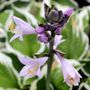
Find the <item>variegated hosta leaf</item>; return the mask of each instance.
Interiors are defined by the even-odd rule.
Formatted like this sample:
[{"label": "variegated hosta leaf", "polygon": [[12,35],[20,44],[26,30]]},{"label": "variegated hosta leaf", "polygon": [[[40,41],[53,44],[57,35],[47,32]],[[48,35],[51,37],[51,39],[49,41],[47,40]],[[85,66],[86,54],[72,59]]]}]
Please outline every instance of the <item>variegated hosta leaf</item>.
[{"label": "variegated hosta leaf", "polygon": [[74,2],[76,1],[68,0],[53,0],[54,2],[55,4],[55,2],[60,4],[61,5],[67,6],[76,7],[78,5]]},{"label": "variegated hosta leaf", "polygon": [[76,10],[79,11],[77,10],[81,11],[79,13],[77,11],[77,14],[76,18],[78,23],[78,28],[83,30],[84,31],[85,29],[85,32],[89,32],[89,24],[90,12],[90,6],[82,8],[79,10],[80,9]]},{"label": "variegated hosta leaf", "polygon": [[[13,15],[13,11],[9,11],[9,10],[5,11],[4,12],[0,13],[0,22],[5,27],[7,23],[7,20],[10,19],[11,15]],[[3,18],[2,18],[3,17]],[[10,21],[10,20],[9,20]]]},{"label": "variegated hosta leaf", "polygon": [[18,90],[20,89],[9,88],[5,89],[7,88],[0,87],[0,90]]},{"label": "variegated hosta leaf", "polygon": [[[32,0],[16,0],[14,3],[15,6],[20,8],[24,7],[23,8],[27,7],[27,5],[31,3]],[[13,0],[11,0],[11,1],[12,1]]]},{"label": "variegated hosta leaf", "polygon": [[[13,41],[14,42],[10,43],[14,49],[15,49],[26,55],[31,56],[32,56],[39,50],[41,45],[40,44],[37,40],[37,39],[36,35],[28,35],[24,37],[24,41],[19,41],[18,39]],[[8,36],[10,37],[11,36],[9,32]]]},{"label": "variegated hosta leaf", "polygon": [[78,89],[79,90],[90,90],[90,86],[86,83],[81,83]]},{"label": "variegated hosta leaf", "polygon": [[73,59],[71,58],[76,59],[81,59],[86,53],[88,49],[88,38],[84,32],[83,31],[83,30],[78,28],[78,23],[76,19],[76,14],[74,14],[69,21],[66,26],[62,31],[63,38],[65,39],[65,42],[61,43],[59,47],[59,49],[63,51],[65,53],[65,57],[69,59]]},{"label": "variegated hosta leaf", "polygon": [[4,9],[6,9],[4,8],[10,5],[16,1],[17,0],[0,0],[0,11],[2,11]]},{"label": "variegated hosta leaf", "polygon": [[14,88],[19,89],[20,87],[20,79],[17,72],[16,71],[13,66],[10,58],[4,54],[2,53],[0,53],[0,87],[6,88],[4,89],[6,90],[8,88],[12,88],[13,89]]},{"label": "variegated hosta leaf", "polygon": [[[31,85],[30,90],[46,90],[46,80],[44,76],[43,78],[42,78],[39,80],[35,80]],[[50,90],[54,90],[53,86],[54,85],[50,84]]]},{"label": "variegated hosta leaf", "polygon": [[89,70],[90,66],[90,58],[89,60],[87,59],[84,63],[84,65],[82,69],[83,73],[87,76],[90,77],[90,68]]},{"label": "variegated hosta leaf", "polygon": [[87,86],[88,84],[89,90],[90,88],[90,77],[89,77],[86,82]]},{"label": "variegated hosta leaf", "polygon": [[0,29],[0,50],[4,49],[5,47],[6,35],[5,31],[1,28]]},{"label": "variegated hosta leaf", "polygon": [[31,85],[30,90],[37,90],[37,86],[36,85],[38,81],[39,80],[34,80],[36,81],[33,81]]},{"label": "variegated hosta leaf", "polygon": [[12,6],[16,13],[17,12],[17,14],[16,14],[18,17],[18,13],[21,17],[21,15],[25,17],[29,23],[33,25],[33,26],[37,26],[38,25],[37,22],[37,18],[36,20],[35,16],[33,16],[30,12],[29,13],[27,9],[23,9],[17,8],[17,7],[13,5],[14,6]]}]

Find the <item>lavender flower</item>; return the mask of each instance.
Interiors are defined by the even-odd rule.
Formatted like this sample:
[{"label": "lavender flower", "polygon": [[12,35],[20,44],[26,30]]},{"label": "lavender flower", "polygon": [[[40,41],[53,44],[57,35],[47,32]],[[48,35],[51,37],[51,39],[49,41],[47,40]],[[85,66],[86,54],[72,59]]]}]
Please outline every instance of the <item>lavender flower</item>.
[{"label": "lavender flower", "polygon": [[15,16],[12,17],[13,23],[12,22],[9,28],[11,31],[11,32],[15,34],[11,39],[10,42],[19,37],[20,40],[23,40],[23,35],[32,34],[36,34],[36,33],[33,27],[24,21],[19,18]]},{"label": "lavender flower", "polygon": [[60,60],[61,64],[61,67],[64,78],[64,80],[67,84],[68,85],[70,86],[74,85],[74,86],[78,85],[79,81],[80,83],[80,78],[82,78],[82,77],[77,71],[69,62],[64,59],[62,55],[58,52],[56,52],[56,54]]},{"label": "lavender flower", "polygon": [[[61,63],[61,67],[64,78],[64,80],[67,84],[67,85],[71,86],[74,85],[78,85],[79,81],[80,83],[80,78],[83,78],[81,76],[77,71],[69,62],[65,60],[61,52],[60,52],[56,50],[55,51],[55,53],[58,57]],[[62,36],[60,35],[58,36],[57,34],[55,37],[54,44],[54,48],[55,50],[59,44],[63,41],[65,40],[62,40]]]},{"label": "lavender flower", "polygon": [[24,56],[20,56],[18,57],[21,63],[25,65],[20,72],[20,76],[28,78],[31,78],[35,76],[35,75],[39,77],[40,79],[41,76],[40,67],[45,64],[46,60],[47,62],[48,57],[45,57],[34,59],[27,57]]}]

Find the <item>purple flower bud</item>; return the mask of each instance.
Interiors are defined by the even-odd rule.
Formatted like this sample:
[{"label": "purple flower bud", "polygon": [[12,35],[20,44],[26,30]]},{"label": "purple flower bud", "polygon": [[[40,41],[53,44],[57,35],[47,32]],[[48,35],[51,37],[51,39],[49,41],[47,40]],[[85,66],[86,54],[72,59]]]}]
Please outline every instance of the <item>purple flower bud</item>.
[{"label": "purple flower bud", "polygon": [[41,34],[44,33],[45,29],[43,26],[40,26],[35,29],[35,30],[37,34]]},{"label": "purple flower bud", "polygon": [[55,32],[58,36],[59,35],[61,34],[61,28],[60,27],[56,29]]},{"label": "purple flower bud", "polygon": [[71,16],[71,15],[74,10],[73,8],[68,8],[64,13],[65,15],[70,16]]},{"label": "purple flower bud", "polygon": [[47,35],[44,33],[39,35],[38,40],[45,43],[48,43],[49,40],[47,39],[49,39]]},{"label": "purple flower bud", "polygon": [[74,10],[72,9],[74,8],[68,8],[64,13],[63,20],[60,22],[59,23],[60,27],[63,27],[65,24],[65,22],[66,24],[68,20]]},{"label": "purple flower bud", "polygon": [[44,27],[46,31],[49,30],[50,30],[50,25],[46,24],[45,23]]}]

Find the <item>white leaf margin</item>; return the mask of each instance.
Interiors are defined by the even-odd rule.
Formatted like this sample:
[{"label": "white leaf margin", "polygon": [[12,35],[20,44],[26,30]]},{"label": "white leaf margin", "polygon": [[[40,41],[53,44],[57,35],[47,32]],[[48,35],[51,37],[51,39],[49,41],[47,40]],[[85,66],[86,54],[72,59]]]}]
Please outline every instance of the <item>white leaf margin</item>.
[{"label": "white leaf margin", "polygon": [[13,66],[11,58],[6,55],[5,54],[0,52],[0,56],[1,60],[0,58],[0,63],[4,65],[8,68],[8,67],[12,69],[13,72],[17,79],[18,84],[21,88],[22,86],[21,85],[21,81],[20,77],[18,73]]}]

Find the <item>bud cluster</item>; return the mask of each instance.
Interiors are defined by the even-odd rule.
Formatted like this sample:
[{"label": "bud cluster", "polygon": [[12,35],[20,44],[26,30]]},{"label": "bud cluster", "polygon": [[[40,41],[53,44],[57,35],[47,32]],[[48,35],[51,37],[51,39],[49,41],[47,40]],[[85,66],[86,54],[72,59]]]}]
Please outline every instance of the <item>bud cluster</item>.
[{"label": "bud cluster", "polygon": [[63,27],[65,24],[65,22],[66,24],[68,20],[73,11],[73,10],[74,9],[70,8],[65,12],[64,13],[61,11],[59,11],[53,6],[50,8],[48,5],[44,4],[45,16],[45,17],[47,21],[47,23],[43,25],[39,25],[38,29],[37,27],[36,30],[37,34],[39,34],[38,37],[39,41],[46,43],[47,43],[51,40],[50,39],[51,32],[54,32],[55,35],[60,35],[61,33],[61,31]]}]

